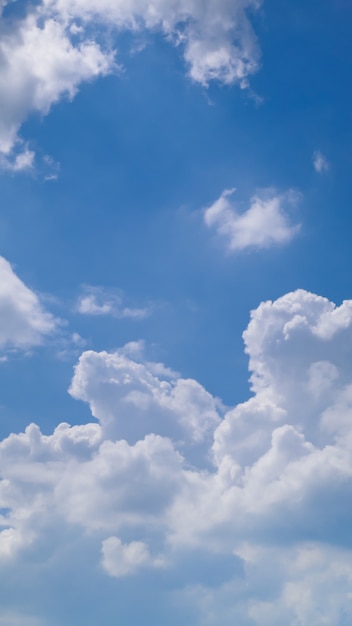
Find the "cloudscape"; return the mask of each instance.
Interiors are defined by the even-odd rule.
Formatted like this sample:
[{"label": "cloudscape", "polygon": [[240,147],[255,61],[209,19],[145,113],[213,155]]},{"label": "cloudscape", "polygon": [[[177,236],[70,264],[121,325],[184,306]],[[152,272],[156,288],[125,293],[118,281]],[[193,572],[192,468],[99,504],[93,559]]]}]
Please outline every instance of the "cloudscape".
[{"label": "cloudscape", "polygon": [[234,626],[349,626],[352,622],[352,327],[350,174],[352,129],[350,119],[351,8],[349,2],[249,0],[0,0],[0,381],[0,625],[9,626]]}]

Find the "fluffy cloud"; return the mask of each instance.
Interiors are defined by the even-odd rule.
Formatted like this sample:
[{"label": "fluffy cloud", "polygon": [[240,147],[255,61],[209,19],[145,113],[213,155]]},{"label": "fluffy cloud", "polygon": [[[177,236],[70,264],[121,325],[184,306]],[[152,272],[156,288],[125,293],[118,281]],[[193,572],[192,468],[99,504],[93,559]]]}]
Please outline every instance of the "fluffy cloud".
[{"label": "fluffy cloud", "polygon": [[141,362],[129,356],[125,349],[113,353],[88,351],[82,354],[76,367],[70,390],[72,397],[89,403],[92,413],[101,423],[108,434],[134,442],[151,432],[155,432],[181,440],[187,434],[195,443],[203,440],[220,421],[221,403],[215,399],[195,380],[182,378],[159,363]]},{"label": "fluffy cloud", "polygon": [[231,252],[243,250],[247,248],[268,248],[274,245],[287,243],[295,236],[299,229],[299,225],[292,225],[286,207],[297,201],[297,195],[291,192],[281,195],[276,194],[270,190],[252,197],[249,208],[243,212],[238,211],[231,199],[235,189],[224,191],[218,200],[204,211],[204,220],[206,225],[214,230],[225,240],[227,249]]},{"label": "fluffy cloud", "polygon": [[[10,154],[16,144],[18,129],[31,112],[48,113],[52,105],[65,95],[72,99],[80,83],[111,71],[114,65],[113,55],[102,51],[97,43],[86,38],[75,42],[68,26],[58,16],[54,18],[46,15],[39,6],[31,11],[24,19],[13,20],[0,18],[1,37],[0,42],[0,152],[5,156]],[[32,165],[33,157],[29,158],[31,153],[26,149],[21,151],[15,160],[14,169]]]},{"label": "fluffy cloud", "polygon": [[189,66],[190,77],[204,85],[214,79],[229,84],[237,82],[245,86],[248,75],[254,72],[257,68],[259,54],[254,34],[247,16],[247,11],[258,9],[262,0],[234,0],[230,3],[222,0],[215,4],[210,1],[194,0],[190,1],[176,0],[171,3],[167,0],[132,0],[127,3],[120,0],[74,0],[73,2],[65,0],[44,0],[44,5],[71,19],[77,18],[82,19],[87,23],[95,19],[104,23],[109,22],[116,25],[119,30],[125,29],[136,30],[141,28],[158,29],[177,44],[181,44],[184,48],[185,58]]},{"label": "fluffy cloud", "polygon": [[147,545],[141,541],[134,541],[128,544],[123,544],[119,538],[115,537],[111,537],[103,541],[102,552],[102,565],[109,575],[117,578],[127,576],[134,573],[140,568],[148,564],[152,564],[152,562]]},{"label": "fluffy cloud", "polygon": [[[352,345],[352,303],[348,300],[338,307],[323,297],[300,290],[260,305],[253,313],[244,337],[251,375],[252,398],[227,411],[197,382],[184,380],[160,364],[145,361],[132,345],[113,353],[85,352],[76,367],[70,391],[73,396],[88,403],[100,423],[73,426],[61,424],[52,435],[45,435],[33,424],[23,434],[14,434],[0,442],[0,567],[4,570],[39,549],[44,536],[49,547],[37,557],[47,563],[48,554],[60,550],[72,532],[79,542],[95,547],[96,560],[110,577],[156,576],[176,594],[177,602],[197,609],[198,618],[189,623],[213,626],[220,621],[226,626],[236,622],[250,626],[338,623],[342,626],[350,622],[352,608],[348,592],[352,580],[350,526],[352,507],[352,385],[349,363]],[[196,569],[188,579],[181,573],[189,570],[184,554],[216,569],[223,562],[228,575],[219,578]],[[208,452],[199,456],[199,444]]]},{"label": "fluffy cloud", "polygon": [[58,321],[49,313],[44,310],[37,295],[31,290],[17,277],[8,261],[0,256],[0,349],[17,348],[26,349],[41,344],[45,337],[53,333],[58,325]]},{"label": "fluffy cloud", "polygon": [[82,82],[106,75],[116,69],[115,52],[101,45],[102,29],[114,29],[116,33],[127,30],[134,32],[142,29],[159,30],[171,41],[184,49],[184,54],[192,79],[204,85],[214,79],[226,84],[237,83],[245,87],[248,76],[257,69],[259,54],[256,40],[246,12],[255,9],[261,4],[260,0],[238,0],[217,2],[197,0],[191,2],[162,0],[147,1],[93,0],[84,1],[44,0],[34,3],[27,1],[25,16],[13,10],[9,17],[6,11],[8,3],[4,0],[0,5],[0,150],[2,166],[16,171],[32,166],[34,157],[32,152],[18,140],[18,132],[22,123],[32,113],[47,114],[54,103],[64,96],[72,98]]},{"label": "fluffy cloud", "polygon": [[83,293],[80,297],[76,307],[76,311],[84,315],[99,316],[111,316],[120,319],[124,318],[137,319],[142,319],[149,315],[150,309],[146,307],[144,308],[134,308],[125,305],[123,295],[117,291],[100,287],[86,286]]}]

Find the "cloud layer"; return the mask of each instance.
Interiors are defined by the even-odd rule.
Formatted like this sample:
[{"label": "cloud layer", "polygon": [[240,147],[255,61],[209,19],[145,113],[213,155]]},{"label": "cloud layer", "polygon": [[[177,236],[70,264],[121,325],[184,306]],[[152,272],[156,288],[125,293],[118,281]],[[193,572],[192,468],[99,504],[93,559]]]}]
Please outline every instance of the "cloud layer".
[{"label": "cloud layer", "polygon": [[[88,402],[97,422],[79,426],[59,425],[52,435],[43,435],[35,424],[28,427],[25,433],[11,435],[0,443],[0,527],[0,568],[4,570],[36,553],[44,572],[50,556],[62,551],[69,531],[77,533],[77,541],[93,546],[104,573],[118,580],[152,572],[168,583],[182,605],[192,605],[198,616],[192,623],[257,625],[350,623],[352,607],[348,592],[352,579],[350,525],[352,510],[352,385],[349,357],[352,345],[352,301],[345,301],[339,308],[324,298],[299,289],[273,302],[264,302],[253,313],[244,337],[251,375],[252,398],[228,411],[197,382],[183,379],[160,364],[146,361],[130,346],[114,353],[84,352],[76,367],[70,392],[76,398]],[[209,573],[221,566],[223,579],[205,575],[200,566],[188,581],[181,572],[190,571],[190,562],[201,563],[206,557]],[[225,559],[231,559],[232,567],[225,565]],[[47,546],[43,553],[43,536]]]}]

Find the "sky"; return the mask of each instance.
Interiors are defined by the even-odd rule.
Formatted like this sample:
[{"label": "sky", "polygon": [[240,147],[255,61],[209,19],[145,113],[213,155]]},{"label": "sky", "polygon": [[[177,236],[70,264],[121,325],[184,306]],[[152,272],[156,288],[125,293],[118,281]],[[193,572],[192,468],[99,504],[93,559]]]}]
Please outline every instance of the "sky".
[{"label": "sky", "polygon": [[352,621],[352,382],[351,199],[351,3],[343,0],[0,0],[0,625],[9,626],[219,626],[349,626]]}]

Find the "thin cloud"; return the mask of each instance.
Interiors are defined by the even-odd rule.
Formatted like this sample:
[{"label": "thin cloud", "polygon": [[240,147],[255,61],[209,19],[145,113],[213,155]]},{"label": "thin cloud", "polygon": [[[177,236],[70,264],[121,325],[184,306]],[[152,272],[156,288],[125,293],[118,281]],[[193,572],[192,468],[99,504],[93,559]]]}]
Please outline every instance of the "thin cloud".
[{"label": "thin cloud", "polygon": [[138,320],[143,319],[151,314],[151,307],[138,308],[127,306],[125,302],[125,298],[121,292],[116,290],[103,288],[104,287],[85,286],[83,293],[80,296],[76,305],[75,310],[82,315],[97,316],[111,316],[119,319],[128,318]]},{"label": "thin cloud", "polygon": [[327,159],[323,153],[319,151],[315,151],[313,157],[313,165],[316,172],[320,174],[324,174],[328,172],[330,168],[330,165]]}]

